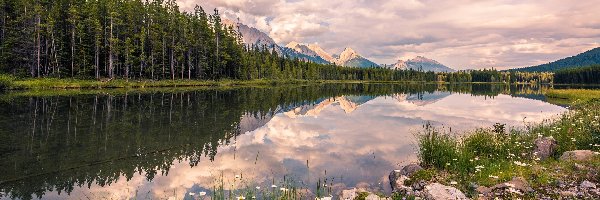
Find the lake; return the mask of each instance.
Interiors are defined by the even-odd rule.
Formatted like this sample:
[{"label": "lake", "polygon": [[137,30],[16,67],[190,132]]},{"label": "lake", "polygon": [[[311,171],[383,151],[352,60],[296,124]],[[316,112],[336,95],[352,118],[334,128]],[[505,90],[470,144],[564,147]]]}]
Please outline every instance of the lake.
[{"label": "lake", "polygon": [[564,107],[547,102],[543,94],[547,86],[514,86],[487,84],[324,84],[322,85],[222,88],[192,88],[136,90],[60,91],[39,94],[35,92],[14,92],[0,95],[0,198],[89,199],[119,199],[136,198],[185,199],[200,198],[218,193],[234,197],[242,193],[253,192],[258,198],[289,189],[300,191],[307,197],[336,195],[341,189],[357,186],[389,194],[388,174],[393,170],[418,161],[416,137],[425,124],[430,123],[459,137],[463,132],[480,128],[489,128],[498,123],[517,128],[558,116],[565,111]]}]

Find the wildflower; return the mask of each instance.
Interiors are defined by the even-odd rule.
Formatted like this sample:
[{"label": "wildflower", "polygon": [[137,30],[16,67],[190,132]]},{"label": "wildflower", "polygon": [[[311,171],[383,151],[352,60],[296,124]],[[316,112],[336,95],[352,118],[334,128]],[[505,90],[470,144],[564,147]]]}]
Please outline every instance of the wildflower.
[{"label": "wildflower", "polygon": [[476,158],[474,159],[478,161],[480,159],[478,157],[474,157]]},{"label": "wildflower", "polygon": [[259,189],[262,187],[258,186],[256,188],[257,190],[261,190]]},{"label": "wildflower", "polygon": [[450,164],[451,163],[446,163],[446,166],[449,166]]},{"label": "wildflower", "polygon": [[488,177],[491,178],[496,179],[500,178],[497,176],[489,175]]},{"label": "wildflower", "polygon": [[479,169],[481,169],[485,167],[481,165],[480,165],[479,165],[474,168]]},{"label": "wildflower", "polygon": [[528,165],[525,163],[523,163],[519,161],[514,161],[514,165],[515,163],[516,165],[524,167]]},{"label": "wildflower", "polygon": [[455,158],[451,160],[456,161],[458,160]]},{"label": "wildflower", "polygon": [[450,184],[452,185],[456,185],[459,184],[455,181],[451,181]]},{"label": "wildflower", "polygon": [[246,198],[243,196],[239,196],[238,195],[237,200],[243,200]]}]

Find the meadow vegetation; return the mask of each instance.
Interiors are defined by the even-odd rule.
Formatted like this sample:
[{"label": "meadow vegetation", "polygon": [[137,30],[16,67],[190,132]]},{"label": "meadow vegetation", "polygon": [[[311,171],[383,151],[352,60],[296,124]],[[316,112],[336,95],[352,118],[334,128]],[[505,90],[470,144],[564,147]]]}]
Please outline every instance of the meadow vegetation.
[{"label": "meadow vegetation", "polygon": [[[596,176],[589,177],[586,170],[575,169],[573,161],[562,161],[558,159],[564,152],[574,150],[591,150],[596,152],[600,151],[600,99],[600,91],[588,90],[553,90],[548,93],[548,97],[569,99],[572,103],[568,111],[562,115],[534,124],[527,124],[524,128],[507,130],[503,124],[497,124],[490,128],[478,129],[470,133],[465,133],[458,134],[428,125],[424,125],[424,130],[419,136],[419,156],[421,165],[428,170],[415,174],[412,181],[422,180],[429,181],[435,181],[448,185],[453,185],[468,194],[475,195],[476,186],[492,186],[499,183],[509,181],[514,177],[523,177],[535,188],[553,186],[559,181],[571,180],[576,181],[589,180],[597,183],[600,177]],[[551,137],[557,141],[558,145],[554,154],[548,159],[540,160],[534,151],[536,138]],[[600,169],[600,159],[597,155],[593,160],[577,164],[590,167],[586,169]],[[433,176],[431,170],[435,172]]]}]

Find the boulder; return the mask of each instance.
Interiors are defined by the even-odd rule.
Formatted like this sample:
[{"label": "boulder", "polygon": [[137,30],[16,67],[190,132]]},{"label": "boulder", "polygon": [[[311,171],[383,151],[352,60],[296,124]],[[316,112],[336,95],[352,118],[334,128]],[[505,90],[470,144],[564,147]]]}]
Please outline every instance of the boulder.
[{"label": "boulder", "polygon": [[517,193],[521,194],[534,191],[529,185],[528,183],[524,178],[520,177],[516,177],[509,181],[504,183],[500,183],[488,188],[488,187],[481,186],[476,189],[477,192],[485,196],[493,196],[493,193],[498,190],[505,190],[513,193]]},{"label": "boulder", "polygon": [[595,153],[593,151],[587,150],[573,150],[575,151],[570,151],[564,152],[560,158],[561,161],[573,160],[574,161],[587,161],[591,159],[595,156]]},{"label": "boulder", "polygon": [[385,198],[382,198],[374,194],[370,193],[366,198],[365,196],[365,200],[385,200]]},{"label": "boulder", "polygon": [[408,177],[412,176],[412,175],[421,170],[423,170],[424,169],[420,166],[416,164],[411,164],[404,166],[400,172],[400,174]]},{"label": "boulder", "polygon": [[542,160],[546,159],[552,156],[555,152],[558,144],[556,140],[554,138],[550,137],[542,137],[544,138],[539,138],[534,141],[535,144],[534,155]]},{"label": "boulder", "polygon": [[492,190],[502,188],[500,189],[512,188],[518,190],[522,192],[533,192],[533,190],[529,185],[529,184],[524,178],[520,177],[514,177],[512,180],[507,182],[498,184],[496,185],[491,188]]},{"label": "boulder", "polygon": [[353,200],[358,196],[356,188],[351,188],[353,189],[346,190],[342,190],[340,197],[340,200]]},{"label": "boulder", "polygon": [[595,184],[591,182],[586,180],[587,181],[583,181],[580,185],[580,188],[587,189],[593,189],[591,188],[595,189],[596,188],[596,184]]},{"label": "boulder", "polygon": [[397,191],[404,186],[404,181],[410,178],[407,177],[409,177],[415,173],[423,169],[422,167],[416,164],[410,164],[405,166],[400,170],[395,170],[390,173],[389,178],[392,191]]},{"label": "boulder", "polygon": [[461,191],[453,187],[447,186],[437,183],[433,183],[426,186],[425,187],[425,191],[424,191],[426,200],[427,199],[434,200],[464,200],[468,199]]}]

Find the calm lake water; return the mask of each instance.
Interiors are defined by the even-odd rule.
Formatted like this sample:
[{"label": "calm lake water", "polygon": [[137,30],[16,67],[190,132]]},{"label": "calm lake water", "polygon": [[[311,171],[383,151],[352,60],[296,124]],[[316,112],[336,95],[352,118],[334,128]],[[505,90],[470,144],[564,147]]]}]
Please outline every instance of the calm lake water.
[{"label": "calm lake water", "polygon": [[330,84],[318,86],[309,86],[218,89],[193,89],[130,91],[119,90],[91,91],[86,94],[70,95],[15,93],[0,95],[0,198],[87,199],[125,199],[130,198],[191,199],[190,192],[197,197],[203,192],[211,194],[222,185],[225,190],[234,189],[233,197],[240,192],[257,191],[258,195],[284,187],[302,190],[309,196],[318,194],[327,195],[349,187],[363,187],[389,193],[388,173],[393,170],[417,160],[416,136],[426,122],[458,132],[501,123],[516,127],[554,117],[565,111],[563,107],[546,102],[542,92],[546,88],[538,87],[491,85],[430,85]]}]

